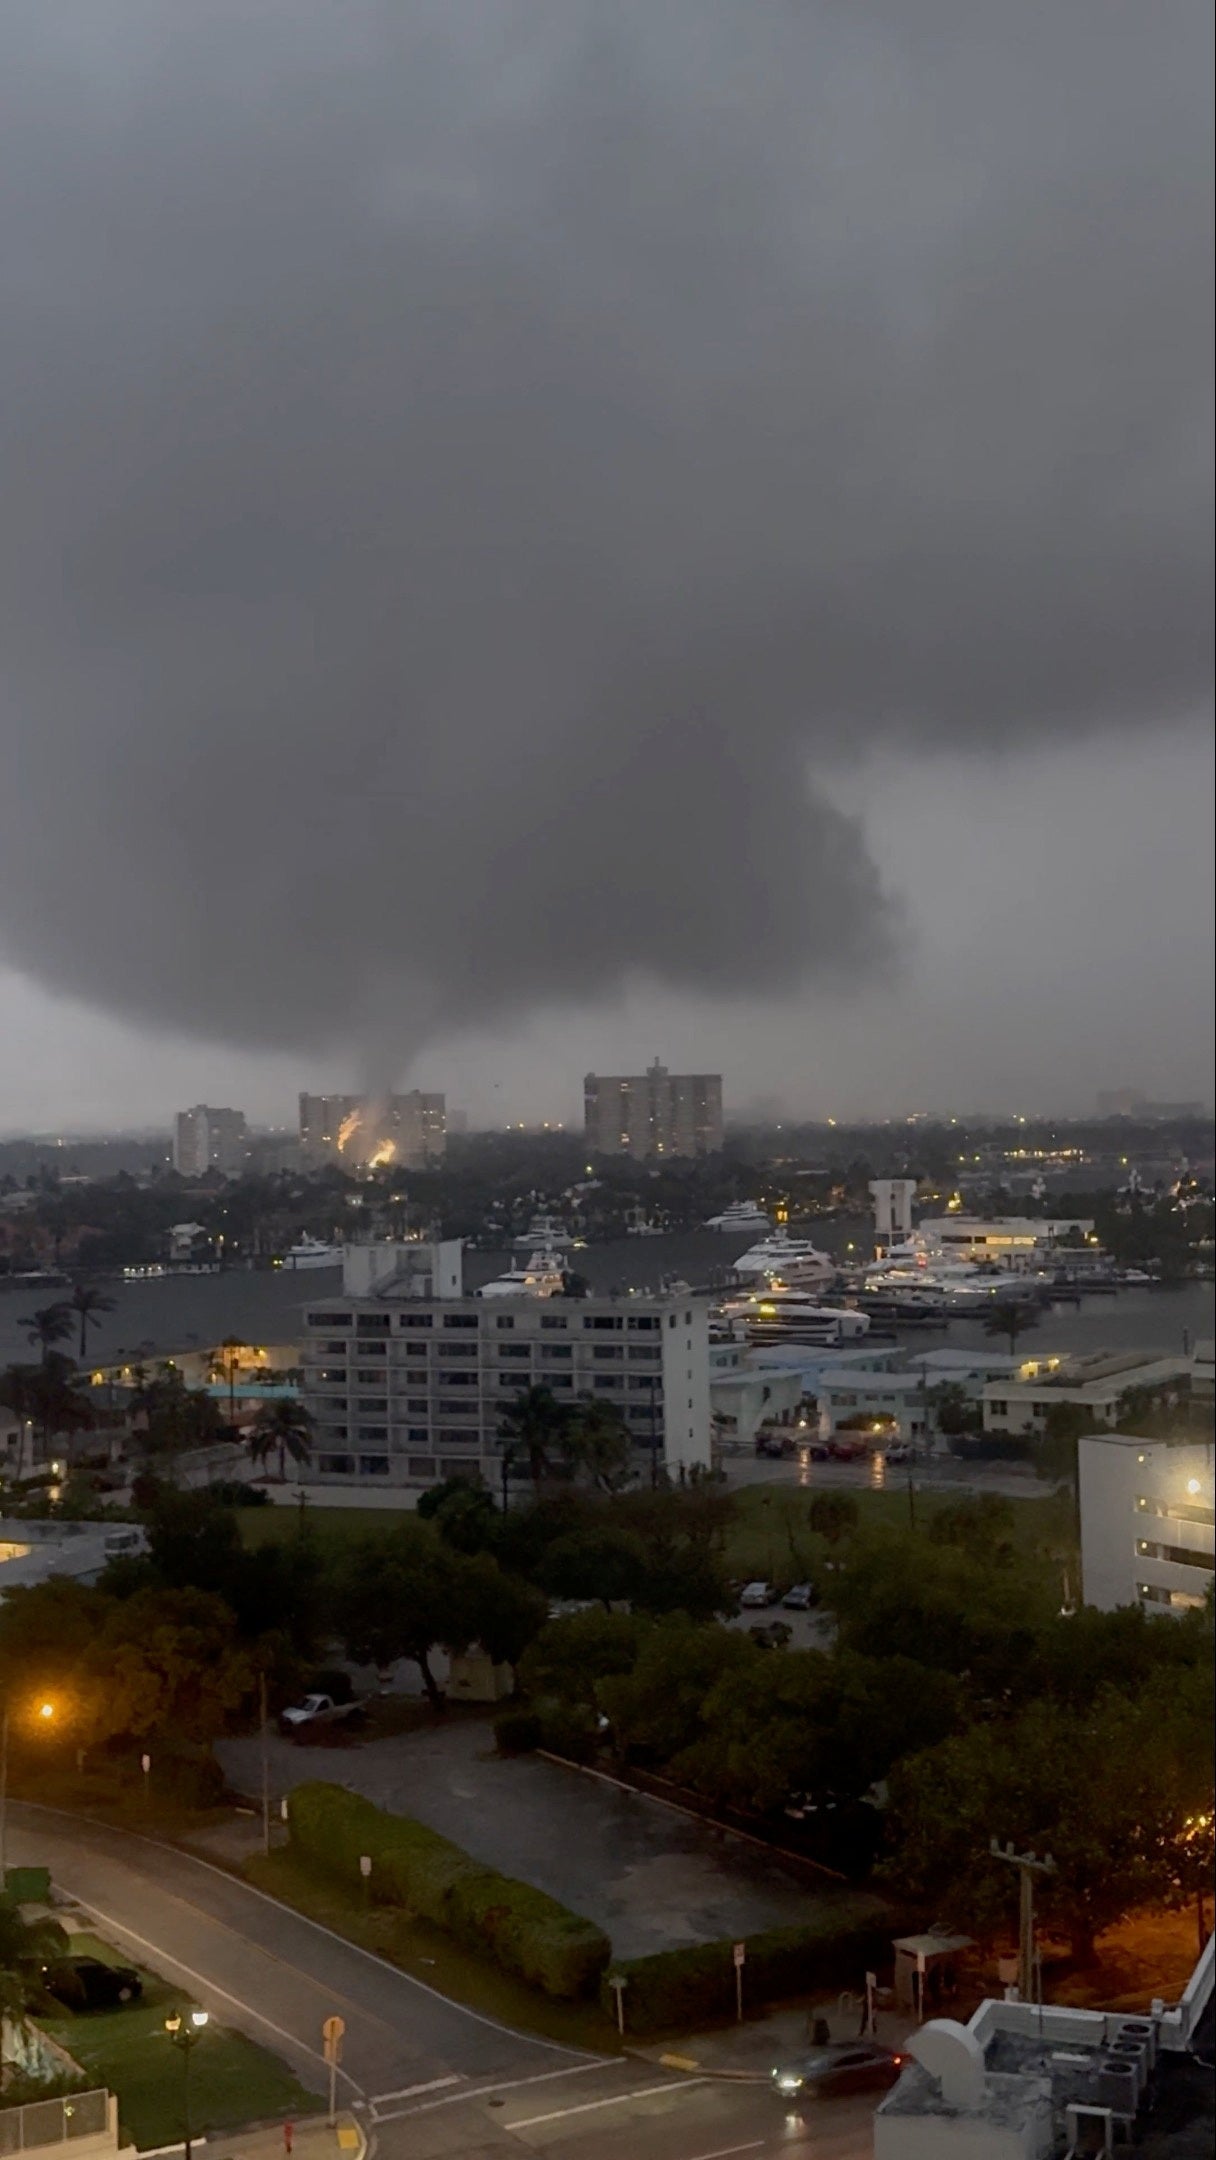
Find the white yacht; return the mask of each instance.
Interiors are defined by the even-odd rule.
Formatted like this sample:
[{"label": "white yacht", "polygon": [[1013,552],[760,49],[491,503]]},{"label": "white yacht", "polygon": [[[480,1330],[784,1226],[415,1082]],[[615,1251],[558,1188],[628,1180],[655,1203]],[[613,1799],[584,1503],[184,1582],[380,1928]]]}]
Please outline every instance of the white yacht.
[{"label": "white yacht", "polygon": [[834,1346],[863,1339],[870,1331],[870,1315],[859,1310],[819,1305],[804,1291],[779,1288],[774,1290],[744,1293],[725,1299],[717,1309],[717,1316],[728,1323],[741,1325],[752,1344],[787,1343]]},{"label": "white yacht", "polygon": [[863,1288],[868,1292],[921,1293],[942,1301],[949,1312],[963,1313],[982,1310],[994,1301],[1033,1299],[1046,1278],[1007,1270],[992,1270],[951,1257],[938,1257],[929,1251],[900,1248],[866,1271]]},{"label": "white yacht", "polygon": [[539,1298],[551,1297],[562,1293],[566,1271],[563,1257],[549,1248],[534,1251],[526,1264],[515,1263],[500,1276],[483,1285],[476,1294],[481,1298],[490,1299],[524,1296]]},{"label": "white yacht", "polygon": [[810,1240],[793,1237],[783,1228],[778,1228],[738,1257],[732,1264],[734,1272],[742,1277],[778,1281],[782,1286],[792,1288],[825,1287],[835,1279],[837,1269],[832,1257],[816,1248]]},{"label": "white yacht", "polygon": [[338,1267],[342,1264],[343,1252],[340,1246],[316,1238],[306,1233],[282,1258],[280,1264],[285,1268],[295,1270],[307,1270]]},{"label": "white yacht", "polygon": [[755,1202],[740,1201],[731,1204],[721,1213],[706,1220],[703,1227],[727,1234],[768,1231],[772,1229],[771,1220]]},{"label": "white yacht", "polygon": [[550,1214],[535,1215],[526,1229],[513,1238],[513,1248],[518,1252],[530,1255],[537,1253],[552,1253],[571,1248],[572,1239],[561,1220]]}]

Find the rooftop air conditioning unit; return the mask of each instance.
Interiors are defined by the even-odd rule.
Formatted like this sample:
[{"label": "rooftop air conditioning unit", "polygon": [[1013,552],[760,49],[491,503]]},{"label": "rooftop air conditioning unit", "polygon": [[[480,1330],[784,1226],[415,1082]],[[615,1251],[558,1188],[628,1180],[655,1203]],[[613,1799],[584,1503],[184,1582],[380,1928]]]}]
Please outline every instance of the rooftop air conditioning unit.
[{"label": "rooftop air conditioning unit", "polygon": [[1139,2084],[1137,2063],[1109,2053],[1099,2063],[1095,2098],[1098,2106],[1130,2120],[1136,2116]]},{"label": "rooftop air conditioning unit", "polygon": [[1143,2042],[1138,2040],[1127,2040],[1120,2037],[1109,2044],[1107,2058],[1108,2062],[1116,2058],[1129,2063],[1134,2070],[1136,2081],[1136,2103],[1138,2108],[1145,2096],[1149,2079],[1149,2060],[1148,2051]]},{"label": "rooftop air conditioning unit", "polygon": [[1148,2051],[1150,2076],[1156,2071],[1158,2044],[1158,2029],[1155,2021],[1150,2018],[1122,2020],[1115,2037],[1120,2040],[1132,2040],[1143,2041]]}]

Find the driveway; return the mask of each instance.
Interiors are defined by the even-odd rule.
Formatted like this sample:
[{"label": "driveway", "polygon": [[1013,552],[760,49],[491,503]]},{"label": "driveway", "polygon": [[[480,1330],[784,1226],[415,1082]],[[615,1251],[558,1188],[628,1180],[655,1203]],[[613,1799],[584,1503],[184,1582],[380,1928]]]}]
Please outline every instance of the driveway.
[{"label": "driveway", "polygon": [[[449,1837],[485,1864],[532,1883],[604,1928],[622,1957],[797,1923],[836,1891],[826,1879],[820,1888],[795,1865],[785,1866],[745,1839],[688,1818],[659,1802],[537,1757],[499,1759],[486,1724],[455,1722],[435,1730],[341,1749],[301,1747],[273,1736],[269,1741],[274,1794],[313,1778],[339,1783],[393,1811],[414,1816]],[[221,1743],[217,1752],[235,1788],[253,1794],[259,1789],[260,1743],[255,1736]]]}]

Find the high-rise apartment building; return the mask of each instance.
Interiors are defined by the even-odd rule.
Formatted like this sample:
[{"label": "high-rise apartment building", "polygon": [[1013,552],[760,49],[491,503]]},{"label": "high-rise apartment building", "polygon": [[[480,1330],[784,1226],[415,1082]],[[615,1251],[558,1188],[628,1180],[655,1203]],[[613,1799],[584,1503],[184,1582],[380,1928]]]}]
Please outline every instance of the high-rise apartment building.
[{"label": "high-rise apartment building", "polygon": [[721,1151],[723,1143],[722,1083],[720,1074],[680,1075],[670,1073],[657,1061],[641,1076],[585,1076],[585,1138],[591,1154],[626,1155],[639,1160],[663,1157],[697,1157]]},{"label": "high-rise apartment building", "polygon": [[459,1244],[429,1246],[380,1244],[345,1248],[343,1293],[316,1300],[305,1312],[302,1398],[316,1423],[309,1482],[353,1486],[424,1486],[454,1475],[481,1476],[496,1487],[502,1471],[502,1417],[523,1390],[540,1385],[571,1405],[598,1396],[620,1410],[634,1439],[643,1478],[653,1458],[673,1478],[711,1460],[707,1304],[688,1295],[482,1298],[462,1295]]},{"label": "high-rise apartment building", "polygon": [[173,1166],[184,1177],[200,1178],[214,1172],[229,1178],[241,1175],[246,1165],[248,1146],[246,1118],[243,1112],[229,1108],[197,1105],[176,1115],[173,1145]]},{"label": "high-rise apartment building", "polygon": [[299,1098],[299,1136],[301,1155],[307,1164],[341,1160],[352,1167],[397,1165],[404,1168],[421,1168],[444,1161],[446,1137],[445,1096],[416,1090],[379,1098],[356,1095],[315,1095],[302,1092]]}]

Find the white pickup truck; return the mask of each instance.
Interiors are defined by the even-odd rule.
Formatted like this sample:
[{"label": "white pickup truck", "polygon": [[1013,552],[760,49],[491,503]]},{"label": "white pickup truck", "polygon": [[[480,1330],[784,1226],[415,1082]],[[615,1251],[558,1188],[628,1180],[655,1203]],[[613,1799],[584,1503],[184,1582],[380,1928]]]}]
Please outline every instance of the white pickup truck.
[{"label": "white pickup truck", "polygon": [[323,1693],[309,1693],[299,1704],[284,1709],[279,1716],[280,1731],[289,1736],[299,1736],[315,1727],[332,1725],[349,1720],[361,1711],[362,1705],[354,1695],[347,1701],[337,1701],[333,1696]]}]

